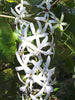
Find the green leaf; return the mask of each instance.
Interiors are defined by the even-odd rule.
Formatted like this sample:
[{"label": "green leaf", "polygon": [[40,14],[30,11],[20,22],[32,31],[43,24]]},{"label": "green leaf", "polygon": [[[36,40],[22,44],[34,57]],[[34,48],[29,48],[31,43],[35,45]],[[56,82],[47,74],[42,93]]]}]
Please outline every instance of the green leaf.
[{"label": "green leaf", "polygon": [[55,88],[54,91],[55,92],[60,88]]},{"label": "green leaf", "polygon": [[16,44],[15,37],[12,30],[10,25],[4,21],[5,20],[1,18],[0,21],[0,58],[1,60],[10,62],[14,61],[16,49],[17,49]]},{"label": "green leaf", "polygon": [[8,2],[13,3],[17,3],[17,0],[5,0]]}]

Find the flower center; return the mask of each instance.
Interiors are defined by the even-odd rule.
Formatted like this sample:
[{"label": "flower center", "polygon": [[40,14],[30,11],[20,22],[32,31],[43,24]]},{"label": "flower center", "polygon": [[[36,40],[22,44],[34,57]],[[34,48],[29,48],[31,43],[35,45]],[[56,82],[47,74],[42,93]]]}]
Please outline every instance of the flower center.
[{"label": "flower center", "polygon": [[32,76],[32,73],[30,73],[30,76]]},{"label": "flower center", "polygon": [[48,9],[44,9],[45,12],[48,12]]}]

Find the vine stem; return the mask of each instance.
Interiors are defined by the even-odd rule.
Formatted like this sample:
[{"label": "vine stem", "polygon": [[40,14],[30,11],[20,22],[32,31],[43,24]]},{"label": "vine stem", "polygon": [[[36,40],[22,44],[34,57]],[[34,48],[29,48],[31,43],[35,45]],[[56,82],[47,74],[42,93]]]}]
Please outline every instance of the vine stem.
[{"label": "vine stem", "polygon": [[11,18],[11,19],[15,19],[15,17],[6,15],[0,15],[0,17]]},{"label": "vine stem", "polygon": [[60,0],[55,0],[51,6],[52,7]]},{"label": "vine stem", "polygon": [[[0,15],[0,17],[11,18],[11,19],[15,19],[15,17],[6,15]],[[28,18],[24,18],[24,20],[33,21],[35,21],[35,19]]]}]

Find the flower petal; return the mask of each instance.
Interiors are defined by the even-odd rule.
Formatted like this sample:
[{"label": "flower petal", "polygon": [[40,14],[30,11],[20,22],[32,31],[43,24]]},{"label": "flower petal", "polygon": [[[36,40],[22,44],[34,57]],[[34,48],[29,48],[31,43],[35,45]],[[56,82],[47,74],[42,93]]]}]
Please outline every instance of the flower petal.
[{"label": "flower petal", "polygon": [[33,99],[31,100],[37,100],[37,98],[31,94],[30,93],[30,97]]},{"label": "flower petal", "polygon": [[43,86],[42,89],[34,96],[37,97],[38,97],[43,94],[43,93],[45,89]]},{"label": "flower petal", "polygon": [[11,7],[11,11],[14,16],[18,17],[18,15]]},{"label": "flower petal", "polygon": [[46,19],[43,17],[35,17],[35,20],[37,20],[41,21],[46,22]]},{"label": "flower petal", "polygon": [[23,94],[22,95],[22,100],[25,100]]},{"label": "flower petal", "polygon": [[17,71],[17,75],[20,81],[24,84],[26,83],[21,79],[21,78],[18,72]]},{"label": "flower petal", "polygon": [[20,86],[20,91],[25,92],[26,92],[26,85],[21,87]]},{"label": "flower petal", "polygon": [[66,26],[67,24],[68,23],[62,22],[61,25]]},{"label": "flower petal", "polygon": [[62,13],[60,20],[60,22],[62,22],[64,18],[64,14]]},{"label": "flower petal", "polygon": [[40,22],[38,21],[37,21],[39,28],[40,32],[42,30],[42,26]]},{"label": "flower petal", "polygon": [[30,23],[30,27],[33,35],[34,33],[35,35],[35,31],[34,24],[32,23]]},{"label": "flower petal", "polygon": [[41,30],[44,32],[46,32],[48,25],[48,23],[45,23],[45,25],[43,29]]},{"label": "flower petal", "polygon": [[49,23],[49,25],[51,33],[49,34],[53,35],[51,34],[55,31],[54,30],[53,26]]},{"label": "flower petal", "polygon": [[48,2],[45,4],[47,5],[47,9],[50,10],[51,6],[52,5]]},{"label": "flower petal", "polygon": [[19,52],[16,52],[16,56],[18,61],[22,66],[23,64],[23,63],[21,59],[19,54],[17,53]]},{"label": "flower petal", "polygon": [[27,1],[23,1],[23,4],[28,5],[30,5]]},{"label": "flower petal", "polygon": [[46,62],[45,67],[44,65],[44,70],[47,70],[50,64],[51,59],[50,56],[48,56]]},{"label": "flower petal", "polygon": [[14,68],[16,69],[14,70],[19,71],[24,70],[24,67],[20,66]]}]

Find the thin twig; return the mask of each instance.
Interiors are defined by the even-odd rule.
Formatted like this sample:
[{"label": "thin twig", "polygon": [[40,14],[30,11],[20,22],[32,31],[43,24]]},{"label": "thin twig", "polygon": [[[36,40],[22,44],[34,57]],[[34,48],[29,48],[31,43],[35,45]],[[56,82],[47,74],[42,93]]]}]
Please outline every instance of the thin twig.
[{"label": "thin twig", "polygon": [[53,3],[51,6],[52,7],[60,0],[57,0],[54,2]]},{"label": "thin twig", "polygon": [[15,19],[15,17],[6,15],[0,15],[0,17],[11,18],[11,19]]},{"label": "thin twig", "polygon": [[[6,15],[0,15],[0,17],[10,18],[11,19],[15,19],[15,17]],[[31,21],[35,21],[35,19],[28,18],[24,18],[24,20]]]}]

